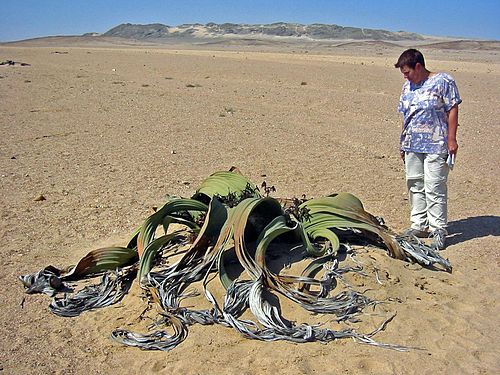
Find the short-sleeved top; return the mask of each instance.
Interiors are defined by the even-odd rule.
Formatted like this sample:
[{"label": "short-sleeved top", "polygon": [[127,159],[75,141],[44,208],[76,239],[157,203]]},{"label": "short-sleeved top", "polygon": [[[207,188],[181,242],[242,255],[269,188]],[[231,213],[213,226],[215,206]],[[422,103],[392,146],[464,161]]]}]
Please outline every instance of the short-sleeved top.
[{"label": "short-sleeved top", "polygon": [[447,139],[448,135],[448,113],[452,107],[462,102],[454,79],[449,75],[445,73],[438,73],[429,77],[418,84],[414,84],[407,80],[403,86],[398,109],[404,116],[404,125],[401,137],[401,150],[408,152],[440,154],[447,153],[448,151]]}]

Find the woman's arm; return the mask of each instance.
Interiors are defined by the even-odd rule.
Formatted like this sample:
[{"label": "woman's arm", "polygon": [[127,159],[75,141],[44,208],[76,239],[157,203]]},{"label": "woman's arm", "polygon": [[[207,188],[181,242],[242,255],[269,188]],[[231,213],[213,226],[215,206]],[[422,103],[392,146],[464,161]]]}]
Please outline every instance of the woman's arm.
[{"label": "woman's arm", "polygon": [[454,105],[448,113],[448,150],[449,154],[456,154],[458,149],[458,145],[456,137],[458,124],[458,105]]}]

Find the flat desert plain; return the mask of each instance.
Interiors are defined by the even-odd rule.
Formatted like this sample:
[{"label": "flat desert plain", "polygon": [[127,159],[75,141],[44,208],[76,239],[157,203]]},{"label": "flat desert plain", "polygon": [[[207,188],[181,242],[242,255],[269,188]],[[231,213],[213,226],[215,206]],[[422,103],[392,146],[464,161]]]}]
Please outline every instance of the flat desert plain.
[{"label": "flat desert plain", "polygon": [[[121,345],[108,338],[116,327],[146,331],[139,317],[146,306],[137,283],[119,304],[71,318],[59,318],[48,311],[49,298],[44,295],[26,295],[17,277],[51,265],[62,267],[75,263],[90,250],[107,245],[125,245],[132,231],[170,195],[191,196],[201,181],[213,172],[236,166],[252,181],[276,186],[278,197],[315,197],[343,191],[357,195],[370,213],[384,218],[387,225],[397,231],[407,228],[409,211],[403,169],[398,150],[401,119],[396,109],[403,78],[393,65],[403,49],[380,44],[364,46],[353,44],[325,50],[205,47],[174,46],[58,45],[0,45],[0,61],[13,60],[31,65],[0,65],[0,131],[1,247],[0,373],[5,374],[406,374],[496,374],[500,373],[499,248],[500,224],[499,183],[500,56],[498,50],[423,49],[429,70],[449,72],[457,81],[461,96],[458,158],[449,180],[449,247],[441,253],[453,263],[453,273],[432,270],[387,257],[383,249],[361,249],[360,259],[377,265],[381,282],[375,282],[373,273],[353,286],[384,303],[361,313],[359,323],[345,323],[361,332],[370,332],[392,313],[398,315],[374,338],[378,341],[417,348],[404,353],[365,345],[346,339],[326,344],[252,341],[223,326],[192,326],[187,339],[171,352],[147,351]],[[312,316],[292,305],[286,317],[301,323]],[[311,317],[329,323],[331,316]]]}]

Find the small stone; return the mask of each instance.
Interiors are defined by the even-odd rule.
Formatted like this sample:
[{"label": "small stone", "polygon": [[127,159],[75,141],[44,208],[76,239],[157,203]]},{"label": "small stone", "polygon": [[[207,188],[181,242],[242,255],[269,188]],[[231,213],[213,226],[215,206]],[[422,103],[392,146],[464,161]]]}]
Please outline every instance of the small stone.
[{"label": "small stone", "polygon": [[46,199],[43,194],[41,194],[35,198],[34,201],[45,201]]}]

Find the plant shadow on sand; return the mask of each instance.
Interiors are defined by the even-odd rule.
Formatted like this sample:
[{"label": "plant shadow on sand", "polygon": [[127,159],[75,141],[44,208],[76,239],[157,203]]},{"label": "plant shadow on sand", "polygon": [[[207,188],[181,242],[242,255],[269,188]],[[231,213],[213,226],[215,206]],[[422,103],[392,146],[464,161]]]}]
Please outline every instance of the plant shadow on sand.
[{"label": "plant shadow on sand", "polygon": [[448,228],[450,235],[447,240],[448,245],[453,245],[477,238],[492,236],[496,237],[500,236],[500,216],[487,215],[483,216],[470,217],[451,222],[449,224]]}]

